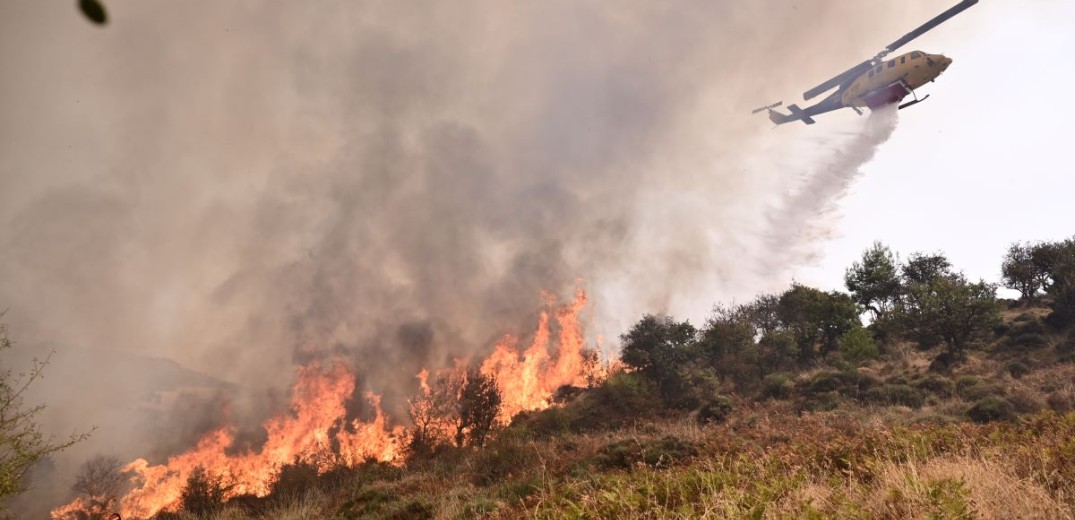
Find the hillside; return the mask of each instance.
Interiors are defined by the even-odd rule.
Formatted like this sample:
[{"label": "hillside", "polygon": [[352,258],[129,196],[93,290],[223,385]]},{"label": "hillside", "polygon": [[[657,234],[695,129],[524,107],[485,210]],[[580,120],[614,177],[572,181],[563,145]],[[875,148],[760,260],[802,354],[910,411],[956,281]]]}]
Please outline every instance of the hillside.
[{"label": "hillside", "polygon": [[[1075,264],[1075,241],[1052,245],[1014,246],[1004,265],[1006,285],[1025,279],[1020,300],[998,300],[995,285],[969,281],[941,255],[914,254],[903,264],[878,243],[847,271],[848,293],[826,292],[801,285],[736,306],[719,306],[700,328],[667,316],[645,316],[621,336],[622,357],[581,386],[562,386],[549,407],[504,417],[501,396],[506,384],[474,368],[436,377],[410,402],[412,425],[402,434],[401,457],[352,463],[335,453],[306,454],[279,468],[264,492],[237,494],[228,475],[207,467],[190,472],[177,503],[154,518],[293,518],[1075,518]],[[1009,268],[1021,248],[1058,253],[1018,277]],[[87,518],[73,513],[53,518]]]},{"label": "hillside", "polygon": [[[433,456],[401,467],[375,463],[319,475],[311,465],[287,466],[268,498],[238,497],[207,518],[683,518],[1075,518],[1075,373],[1070,330],[1042,334],[1045,343],[1020,344],[1028,329],[1037,330],[1044,308],[1005,309],[1002,335],[949,373],[930,372],[929,364],[938,351],[917,351],[906,343],[874,361],[852,369],[821,366],[792,375],[776,389],[770,383],[754,394],[731,395],[724,420],[699,423],[696,412],[668,410],[626,375],[615,376],[601,388],[582,391],[560,407],[522,417],[482,449],[446,448]],[[160,518],[194,518],[187,514],[161,514]]]}]

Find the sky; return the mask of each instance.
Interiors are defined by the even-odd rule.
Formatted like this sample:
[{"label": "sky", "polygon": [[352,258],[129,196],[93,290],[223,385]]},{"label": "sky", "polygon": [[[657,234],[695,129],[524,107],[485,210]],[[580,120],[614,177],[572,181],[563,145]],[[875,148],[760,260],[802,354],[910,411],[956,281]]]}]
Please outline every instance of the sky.
[{"label": "sky", "polygon": [[[1071,54],[1075,49],[1075,3],[1064,1],[1022,1],[984,0],[977,5],[908,46],[954,58],[954,63],[936,82],[919,89],[919,96],[930,94],[928,101],[902,111],[896,132],[866,167],[840,205],[836,235],[823,246],[823,258],[794,274],[800,282],[841,290],[844,270],[878,239],[905,257],[914,251],[942,251],[970,277],[999,282],[1001,260],[1012,241],[1060,240],[1075,235],[1075,169],[1071,160],[1075,107],[1069,93],[1075,77]],[[804,127],[776,129],[790,134],[813,131]],[[885,34],[878,39],[879,48],[899,35]],[[818,124],[855,115],[840,114]]]}]

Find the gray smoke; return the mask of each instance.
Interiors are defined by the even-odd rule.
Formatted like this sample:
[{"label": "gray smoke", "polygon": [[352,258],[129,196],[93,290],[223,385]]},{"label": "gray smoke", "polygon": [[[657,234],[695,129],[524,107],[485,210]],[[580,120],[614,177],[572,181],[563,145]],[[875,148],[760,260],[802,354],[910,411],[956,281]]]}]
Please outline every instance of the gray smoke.
[{"label": "gray smoke", "polygon": [[[157,394],[135,367],[115,361],[120,354],[168,360],[246,389],[259,404],[229,413],[257,417],[281,403],[295,363],[311,356],[342,352],[362,374],[362,387],[384,392],[411,387],[416,369],[483,352],[498,335],[531,331],[543,289],[565,297],[580,281],[592,294],[591,332],[613,337],[643,312],[678,312],[785,283],[788,270],[807,258],[775,250],[771,238],[782,220],[811,221],[851,179],[818,177],[797,195],[786,192],[802,172],[819,171],[812,154],[759,163],[757,154],[781,142],[810,142],[830,150],[841,140],[824,127],[771,129],[749,109],[797,93],[875,52],[885,39],[933,12],[935,2],[868,3],[840,0],[797,6],[780,1],[433,1],[206,2],[112,2],[112,26],[92,28],[66,2],[6,2],[0,6],[0,110],[0,305],[13,333],[26,347],[56,347],[55,366],[40,397],[51,405],[47,423],[61,433],[93,423],[102,427],[82,451],[134,451],[170,443],[168,431],[148,434],[133,403]],[[848,155],[845,171],[854,171],[870,154]]]}]

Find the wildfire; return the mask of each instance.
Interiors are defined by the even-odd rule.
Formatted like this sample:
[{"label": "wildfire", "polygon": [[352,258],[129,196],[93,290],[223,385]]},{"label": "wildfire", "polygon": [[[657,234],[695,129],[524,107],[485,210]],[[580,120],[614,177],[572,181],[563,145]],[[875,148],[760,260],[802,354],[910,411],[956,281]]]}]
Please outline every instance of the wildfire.
[{"label": "wildfire", "polygon": [[[260,450],[231,454],[236,433],[232,427],[223,427],[203,435],[195,447],[158,465],[139,458],[124,467],[136,487],[120,500],[123,518],[148,518],[161,511],[176,509],[188,477],[199,467],[231,484],[230,496],[245,494],[266,496],[279,469],[296,461],[314,464],[323,471],[335,466],[355,466],[367,460],[399,463],[405,429],[389,424],[380,406],[380,396],[368,392],[366,396],[374,411],[374,418],[367,422],[347,419],[346,404],[356,388],[356,376],[344,363],[336,362],[327,367],[317,362],[297,368],[296,381],[291,389],[290,412],[271,418],[262,425],[269,436]],[[502,395],[501,421],[506,423],[514,415],[522,411],[542,409],[549,407],[554,393],[561,385],[583,385],[592,366],[587,364],[579,314],[586,304],[586,293],[579,289],[572,303],[559,306],[549,297],[530,346],[520,355],[515,337],[507,336],[496,345],[492,354],[479,365],[483,374],[496,376]],[[66,520],[86,511],[88,503],[81,498],[52,511],[53,520]],[[429,370],[423,370],[417,375],[423,392],[429,392]],[[549,351],[553,341],[550,321],[555,321],[557,334],[555,354]]]},{"label": "wildfire", "polygon": [[565,385],[585,386],[588,369],[584,357],[585,345],[578,315],[587,302],[585,291],[578,290],[573,303],[552,310],[559,329],[556,358],[552,359],[550,351],[550,323],[549,311],[542,312],[531,344],[520,356],[515,336],[506,335],[495,347],[493,352],[481,365],[482,373],[496,378],[502,394],[500,421],[507,422],[519,412],[549,408],[555,390]]}]

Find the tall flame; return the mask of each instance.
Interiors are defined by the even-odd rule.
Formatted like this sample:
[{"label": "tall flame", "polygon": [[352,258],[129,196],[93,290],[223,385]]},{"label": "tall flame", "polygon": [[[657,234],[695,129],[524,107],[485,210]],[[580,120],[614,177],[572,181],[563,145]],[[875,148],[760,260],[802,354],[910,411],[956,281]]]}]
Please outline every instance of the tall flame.
[{"label": "tall flame", "polygon": [[[322,470],[334,463],[355,465],[369,459],[392,461],[397,458],[401,428],[387,429],[378,396],[366,394],[376,412],[372,422],[346,421],[345,403],[355,389],[355,376],[344,364],[338,363],[327,369],[316,363],[297,368],[297,379],[292,389],[291,413],[269,419],[263,425],[268,434],[268,439],[260,451],[231,455],[226,452],[234,443],[234,431],[228,427],[217,429],[203,436],[195,447],[185,453],[169,458],[165,464],[152,465],[144,459],[134,460],[123,469],[136,475],[131,479],[138,486],[121,500],[123,517],[146,518],[162,510],[175,509],[188,476],[199,466],[233,484],[230,495],[249,494],[263,496],[269,493],[272,481],[280,467],[298,460],[315,464]],[[62,510],[55,510],[52,518],[64,518]],[[338,444],[336,452],[332,450],[332,439]]]},{"label": "tall flame", "polygon": [[584,359],[585,344],[578,316],[587,301],[586,293],[579,289],[573,303],[552,310],[559,328],[557,355],[554,360],[549,351],[550,336],[549,311],[542,312],[531,344],[520,356],[517,345],[518,340],[510,335],[504,337],[495,347],[493,352],[481,365],[481,373],[496,377],[502,393],[500,420],[506,422],[519,412],[550,407],[554,392],[563,385],[583,386],[586,382],[587,369]]},{"label": "tall flame", "polygon": [[[346,403],[356,388],[356,375],[341,361],[326,367],[316,362],[296,369],[296,381],[291,389],[290,412],[269,419],[263,425],[269,437],[260,450],[234,453],[235,430],[231,427],[223,427],[206,433],[191,450],[171,457],[163,464],[154,465],[139,458],[125,466],[135,487],[120,501],[123,518],[148,518],[161,511],[177,509],[182,490],[191,474],[199,467],[231,484],[230,496],[245,494],[267,496],[280,467],[298,461],[314,464],[323,472],[336,465],[353,466],[369,460],[400,463],[404,431],[401,426],[390,426],[380,406],[380,396],[372,393],[365,394],[374,411],[374,418],[367,422],[347,419]],[[507,336],[496,344],[493,353],[479,365],[482,373],[496,377],[502,393],[501,422],[506,422],[518,412],[548,408],[556,390],[563,385],[582,385],[586,383],[588,366],[584,354],[585,347],[579,316],[587,301],[585,292],[579,289],[572,303],[557,307],[552,297],[546,296],[547,309],[542,313],[530,346],[520,354],[515,337]],[[86,500],[76,500],[51,512],[53,520],[67,520],[86,510]],[[429,393],[429,370],[423,370],[417,375],[423,392]],[[555,355],[550,352],[552,334],[550,320],[558,326]]]}]

